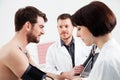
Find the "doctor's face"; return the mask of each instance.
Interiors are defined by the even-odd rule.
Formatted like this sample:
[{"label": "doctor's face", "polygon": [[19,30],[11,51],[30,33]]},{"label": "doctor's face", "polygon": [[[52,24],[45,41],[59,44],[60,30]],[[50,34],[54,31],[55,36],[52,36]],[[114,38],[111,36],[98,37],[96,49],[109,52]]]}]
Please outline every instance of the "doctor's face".
[{"label": "doctor's face", "polygon": [[72,34],[74,27],[72,24],[70,19],[68,18],[66,19],[62,19],[64,20],[60,19],[58,20],[57,25],[58,30],[60,37],[63,41],[68,39],[72,37]]},{"label": "doctor's face", "polygon": [[80,37],[87,46],[88,46],[92,45],[94,41],[93,38],[93,37],[90,31],[84,26],[77,26],[77,37]]}]

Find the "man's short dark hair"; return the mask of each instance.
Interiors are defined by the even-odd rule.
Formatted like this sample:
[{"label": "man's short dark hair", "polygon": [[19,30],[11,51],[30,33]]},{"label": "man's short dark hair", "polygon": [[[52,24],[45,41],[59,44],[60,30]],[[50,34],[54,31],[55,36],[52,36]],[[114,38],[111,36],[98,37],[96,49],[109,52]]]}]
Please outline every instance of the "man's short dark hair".
[{"label": "man's short dark hair", "polygon": [[16,13],[15,16],[15,31],[20,31],[18,30],[22,29],[22,27],[25,23],[25,22],[29,21],[30,23],[34,25],[37,21],[37,17],[39,16],[43,18],[45,22],[47,22],[47,18],[45,13],[42,12],[36,8],[32,6],[27,6],[27,7],[19,9]]},{"label": "man's short dark hair", "polygon": [[57,19],[57,22],[60,18],[62,20],[66,19],[70,19],[73,26],[75,26],[74,21],[73,23],[72,15],[71,15],[67,13],[62,13],[64,14],[59,15]]}]

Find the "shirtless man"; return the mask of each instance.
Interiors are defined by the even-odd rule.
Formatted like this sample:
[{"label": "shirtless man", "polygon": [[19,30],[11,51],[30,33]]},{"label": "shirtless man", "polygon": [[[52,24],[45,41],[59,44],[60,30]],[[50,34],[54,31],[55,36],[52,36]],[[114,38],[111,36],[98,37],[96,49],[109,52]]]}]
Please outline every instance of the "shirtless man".
[{"label": "shirtless man", "polygon": [[[47,21],[46,15],[45,14],[34,7],[30,6],[27,6],[27,7],[19,9],[16,13],[15,16],[15,32],[16,32],[13,38],[6,44],[2,47],[0,49],[0,80],[21,80],[19,79],[26,80],[41,80],[42,76],[43,78],[42,74],[46,74],[45,73],[36,68],[31,59],[25,48],[30,42],[38,43],[40,38],[40,36],[44,34],[44,30],[43,30],[45,22]],[[39,75],[38,77],[41,78],[39,79],[34,76]],[[30,76],[31,75],[33,76]]]}]

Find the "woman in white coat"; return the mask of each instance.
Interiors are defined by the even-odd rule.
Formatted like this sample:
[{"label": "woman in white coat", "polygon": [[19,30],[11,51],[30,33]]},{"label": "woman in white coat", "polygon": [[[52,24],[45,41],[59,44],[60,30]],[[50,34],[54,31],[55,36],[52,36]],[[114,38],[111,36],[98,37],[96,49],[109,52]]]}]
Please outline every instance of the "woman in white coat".
[{"label": "woman in white coat", "polygon": [[81,65],[82,64],[83,64],[90,52],[91,47],[88,47],[78,38],[73,37],[72,33],[74,28],[74,25],[70,14],[60,14],[62,15],[58,16],[57,22],[57,26],[60,37],[60,39],[50,46],[48,49],[46,57],[46,71],[52,73],[60,75],[61,74],[64,78],[71,79],[71,77],[77,74],[80,74],[83,68]]},{"label": "woman in white coat", "polygon": [[[100,50],[99,55],[92,69],[88,78],[83,78],[82,80],[116,80],[120,80],[120,47],[116,41],[112,38],[111,33],[114,28],[116,24],[116,19],[114,14],[110,9],[110,8],[103,3],[98,1],[95,1],[81,8],[76,12],[74,13],[72,17],[75,22],[77,26],[77,36],[81,38],[87,46],[94,44],[96,44],[99,49]],[[73,80],[80,80],[82,79],[81,78],[77,78]]]}]

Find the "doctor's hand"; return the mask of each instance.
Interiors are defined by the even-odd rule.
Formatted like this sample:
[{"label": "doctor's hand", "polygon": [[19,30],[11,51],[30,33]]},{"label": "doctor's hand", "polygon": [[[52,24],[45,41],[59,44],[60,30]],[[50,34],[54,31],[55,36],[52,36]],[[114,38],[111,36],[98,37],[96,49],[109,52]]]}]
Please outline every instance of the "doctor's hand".
[{"label": "doctor's hand", "polygon": [[74,75],[81,74],[84,68],[82,65],[78,65],[80,66],[76,66],[73,68],[74,74]]}]

